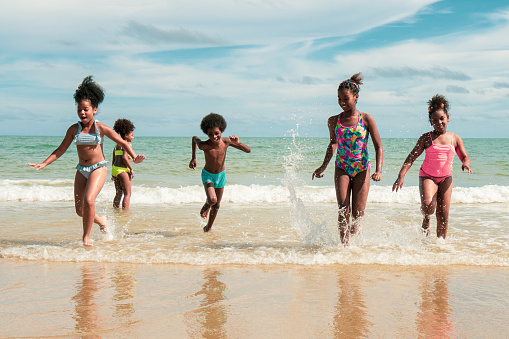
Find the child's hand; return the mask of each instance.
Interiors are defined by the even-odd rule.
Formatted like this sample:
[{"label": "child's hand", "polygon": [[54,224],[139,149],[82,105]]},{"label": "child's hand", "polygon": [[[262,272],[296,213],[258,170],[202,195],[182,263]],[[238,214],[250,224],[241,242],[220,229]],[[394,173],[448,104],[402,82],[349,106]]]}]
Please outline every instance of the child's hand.
[{"label": "child's hand", "polygon": [[240,143],[239,138],[236,136],[234,135],[229,137],[233,145],[234,144],[236,145]]},{"label": "child's hand", "polygon": [[468,172],[468,174],[472,174],[473,173],[471,169],[470,170],[470,166],[466,165],[462,165],[462,171],[463,171],[467,170]]},{"label": "child's hand", "polygon": [[397,190],[396,191],[397,193],[398,189],[401,189],[402,187],[404,182],[404,178],[402,178],[398,177],[398,178],[393,185],[392,190],[393,191]]},{"label": "child's hand", "polygon": [[318,178],[322,178],[323,176],[322,172],[326,169],[321,167],[317,169],[316,169],[312,175],[312,179],[313,181],[314,177]]},{"label": "child's hand", "polygon": [[137,155],[133,160],[134,163],[141,163],[145,158],[145,156],[143,155]]},{"label": "child's hand", "polygon": [[382,178],[382,174],[378,172],[375,172],[375,173],[371,175],[371,179],[375,181],[380,181]]},{"label": "child's hand", "polygon": [[189,164],[189,168],[193,169],[194,171],[197,165],[197,160],[198,159],[194,158],[192,159],[191,160]]},{"label": "child's hand", "polygon": [[32,170],[33,169],[36,168],[38,170],[42,169],[47,166],[46,165],[42,163],[28,163],[29,167],[30,165]]}]

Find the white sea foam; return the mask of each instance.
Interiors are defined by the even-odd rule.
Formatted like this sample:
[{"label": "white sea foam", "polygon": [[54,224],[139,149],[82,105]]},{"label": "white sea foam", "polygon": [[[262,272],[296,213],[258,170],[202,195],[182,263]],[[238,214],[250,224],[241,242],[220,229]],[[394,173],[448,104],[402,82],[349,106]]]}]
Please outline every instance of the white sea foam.
[{"label": "white sea foam", "polygon": [[[336,203],[335,188],[331,186],[302,186],[285,184],[287,185],[227,185],[222,201],[244,204],[275,203],[292,203],[292,193],[305,203]],[[0,180],[0,201],[38,201],[45,202],[73,200],[73,182],[68,180]],[[176,204],[201,203],[204,199],[203,187],[198,185],[175,188],[167,187],[147,187],[133,185],[132,202],[142,204]],[[488,185],[480,187],[453,187],[452,204],[469,203],[467,204],[478,203],[484,204],[509,202],[509,186]],[[419,192],[416,186],[405,187],[399,192],[392,192],[390,186],[372,185],[368,198],[368,203],[388,203],[411,204],[419,203]],[[114,194],[113,184],[108,182],[99,196],[98,201],[110,201]]]}]

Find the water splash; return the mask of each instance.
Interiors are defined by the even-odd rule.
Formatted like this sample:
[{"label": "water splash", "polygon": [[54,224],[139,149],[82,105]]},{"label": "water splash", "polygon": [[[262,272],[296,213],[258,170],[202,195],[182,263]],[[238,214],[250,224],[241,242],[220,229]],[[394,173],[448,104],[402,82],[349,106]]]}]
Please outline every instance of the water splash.
[{"label": "water splash", "polygon": [[287,147],[288,154],[284,156],[283,166],[285,173],[282,183],[289,191],[289,198],[292,206],[291,219],[291,225],[304,240],[306,246],[320,245],[337,245],[339,241],[337,229],[331,232],[325,220],[321,220],[317,218],[312,218],[303,201],[297,192],[297,188],[304,186],[304,182],[297,174],[300,166],[304,160],[303,151],[304,146],[297,143],[299,123],[296,128],[287,132],[292,136],[291,143]]}]

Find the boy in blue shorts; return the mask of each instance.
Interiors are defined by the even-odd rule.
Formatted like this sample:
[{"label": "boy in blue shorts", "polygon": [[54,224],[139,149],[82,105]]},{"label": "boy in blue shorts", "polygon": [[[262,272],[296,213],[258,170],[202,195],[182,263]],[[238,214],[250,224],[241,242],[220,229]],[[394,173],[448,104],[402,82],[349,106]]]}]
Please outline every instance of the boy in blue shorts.
[{"label": "boy in blue shorts", "polygon": [[210,231],[219,209],[224,187],[226,183],[225,168],[225,160],[227,147],[231,146],[247,153],[251,151],[250,147],[240,142],[238,136],[231,136],[228,138],[222,138],[221,136],[227,125],[222,115],[211,113],[203,118],[200,126],[203,132],[207,135],[209,139],[205,141],[201,141],[197,136],[193,136],[192,141],[192,158],[188,166],[193,169],[197,166],[196,151],[197,147],[204,152],[205,158],[205,165],[202,171],[202,180],[206,193],[207,199],[200,212],[201,217],[205,219],[211,211],[207,225],[203,228],[204,232]]}]

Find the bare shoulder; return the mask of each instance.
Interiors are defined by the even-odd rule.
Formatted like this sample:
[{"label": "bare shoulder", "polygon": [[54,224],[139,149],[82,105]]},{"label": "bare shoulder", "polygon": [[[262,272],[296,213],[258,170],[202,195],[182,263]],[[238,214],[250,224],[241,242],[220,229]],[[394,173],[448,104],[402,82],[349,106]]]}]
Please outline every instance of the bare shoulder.
[{"label": "bare shoulder", "polygon": [[339,113],[338,115],[334,115],[328,118],[328,120],[327,124],[329,128],[329,130],[332,130],[337,124],[339,117]]},{"label": "bare shoulder", "polygon": [[338,115],[334,115],[328,118],[328,126],[337,124],[337,121],[339,117],[339,113]]},{"label": "bare shoulder", "polygon": [[458,134],[451,132],[452,138],[453,139],[453,143],[455,146],[462,145],[463,143],[462,139],[461,138]]},{"label": "bare shoulder", "polygon": [[78,123],[76,123],[72,125],[68,128],[67,133],[67,134],[71,133],[72,134],[76,134],[78,131],[78,127],[79,127]]},{"label": "bare shoulder", "polygon": [[103,129],[111,129],[110,127],[98,121],[96,121],[97,125],[100,130]]},{"label": "bare shoulder", "polygon": [[417,145],[420,145],[425,148],[428,148],[432,143],[430,135],[430,132],[425,132],[419,137],[417,141]]},{"label": "bare shoulder", "polygon": [[362,112],[362,119],[366,122],[371,123],[375,123],[375,121],[374,117],[370,114]]}]

